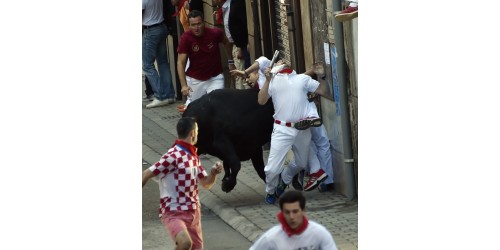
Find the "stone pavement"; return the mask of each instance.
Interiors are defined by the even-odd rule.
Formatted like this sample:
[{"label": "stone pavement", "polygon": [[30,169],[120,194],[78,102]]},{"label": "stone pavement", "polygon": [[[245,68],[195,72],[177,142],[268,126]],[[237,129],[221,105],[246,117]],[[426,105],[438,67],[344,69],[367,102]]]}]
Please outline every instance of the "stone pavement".
[{"label": "stone pavement", "polygon": [[[219,217],[249,240],[255,242],[262,233],[277,223],[276,215],[279,210],[278,205],[269,205],[264,203],[265,186],[263,181],[258,177],[250,161],[244,161],[237,178],[237,186],[229,193],[223,192],[220,187],[221,174],[218,178],[216,185],[210,190],[200,189],[200,198],[202,205],[210,209]],[[316,190],[304,193],[306,198],[306,213],[309,218],[322,224],[331,232],[339,249],[346,250],[358,249],[358,217],[357,200],[349,201],[340,194],[330,193],[323,193]],[[143,129],[142,147],[143,151],[143,159],[158,159],[174,142],[176,135],[176,123],[181,116],[175,107],[182,103],[178,101],[171,105],[146,110],[145,106],[148,102],[144,100],[142,109]],[[208,171],[218,158],[208,155],[201,155],[200,160]],[[268,151],[264,151],[264,161],[267,162]]]}]

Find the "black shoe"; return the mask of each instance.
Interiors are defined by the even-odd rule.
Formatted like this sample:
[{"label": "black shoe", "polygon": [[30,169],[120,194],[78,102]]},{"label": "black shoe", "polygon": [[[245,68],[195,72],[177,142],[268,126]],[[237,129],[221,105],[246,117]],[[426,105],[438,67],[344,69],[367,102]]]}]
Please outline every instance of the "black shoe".
[{"label": "black shoe", "polygon": [[292,180],[292,185],[296,191],[297,190],[302,191],[303,189],[303,187],[301,183],[302,183],[303,183],[303,179],[302,180],[302,182],[299,181],[300,176],[302,176],[302,179],[303,177],[303,174],[299,173],[295,175]]}]

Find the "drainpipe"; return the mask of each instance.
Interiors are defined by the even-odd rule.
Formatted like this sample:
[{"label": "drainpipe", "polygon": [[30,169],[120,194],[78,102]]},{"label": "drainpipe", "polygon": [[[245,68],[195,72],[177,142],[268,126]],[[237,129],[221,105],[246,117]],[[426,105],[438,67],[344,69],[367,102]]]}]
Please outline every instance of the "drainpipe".
[{"label": "drainpipe", "polygon": [[[341,124],[343,151],[344,164],[346,176],[345,183],[346,181],[346,195],[349,200],[353,200],[356,196],[356,189],[354,171],[354,163],[352,145],[352,140],[350,122],[350,113],[348,107],[348,91],[345,73],[346,72],[345,65],[346,65],[345,58],[344,38],[343,31],[343,26],[341,22],[335,21],[332,20],[334,24],[335,48],[336,46],[337,56],[336,61],[339,89],[339,98],[341,113]],[[341,0],[332,0],[334,13],[342,10],[341,5]]]}]

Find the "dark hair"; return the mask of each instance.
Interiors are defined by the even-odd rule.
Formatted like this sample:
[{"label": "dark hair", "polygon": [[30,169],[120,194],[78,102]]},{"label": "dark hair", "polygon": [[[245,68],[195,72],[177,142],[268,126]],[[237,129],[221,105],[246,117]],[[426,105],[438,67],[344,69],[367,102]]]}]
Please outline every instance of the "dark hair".
[{"label": "dark hair", "polygon": [[203,22],[203,13],[201,11],[197,10],[194,10],[190,11],[187,17],[189,23],[189,19],[192,18],[201,17],[201,18]]},{"label": "dark hair", "polygon": [[189,134],[194,128],[195,122],[196,124],[196,119],[193,117],[182,117],[178,122],[176,127],[178,136],[179,139],[183,139],[187,138]]},{"label": "dark hair", "polygon": [[300,206],[303,211],[305,208],[306,201],[304,196],[303,196],[302,192],[294,190],[288,190],[290,191],[286,191],[279,199],[279,203],[280,209],[281,211],[283,208],[283,204],[286,203],[293,203],[299,201]]}]

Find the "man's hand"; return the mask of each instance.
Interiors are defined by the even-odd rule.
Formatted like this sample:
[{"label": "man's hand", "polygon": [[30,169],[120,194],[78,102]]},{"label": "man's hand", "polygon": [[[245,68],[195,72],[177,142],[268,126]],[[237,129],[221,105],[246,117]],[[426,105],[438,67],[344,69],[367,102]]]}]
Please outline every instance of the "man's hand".
[{"label": "man's hand", "polygon": [[190,87],[188,86],[183,86],[181,89],[182,94],[186,96],[189,96],[190,91],[192,91]]},{"label": "man's hand", "polygon": [[271,80],[272,77],[271,68],[269,67],[265,69],[264,75],[266,76],[266,80],[269,80],[267,81]]},{"label": "man's hand", "polygon": [[323,67],[323,62],[319,61],[321,62],[318,62],[314,63],[312,67],[313,71],[317,76],[319,78],[323,77],[325,74],[324,65]]},{"label": "man's hand", "polygon": [[240,70],[238,70],[234,69],[236,70],[231,70],[230,72],[232,76],[245,77],[245,75],[244,71]]},{"label": "man's hand", "polygon": [[206,189],[210,189],[214,184],[216,180],[216,176],[223,171],[223,167],[222,163],[218,161],[212,167],[209,175],[205,177],[200,179],[200,182],[202,186]]},{"label": "man's hand", "polygon": [[217,162],[212,166],[211,170],[211,174],[215,176],[221,173],[223,169],[223,165],[222,163],[218,161],[219,162]]}]

